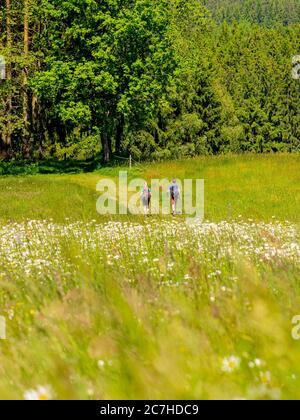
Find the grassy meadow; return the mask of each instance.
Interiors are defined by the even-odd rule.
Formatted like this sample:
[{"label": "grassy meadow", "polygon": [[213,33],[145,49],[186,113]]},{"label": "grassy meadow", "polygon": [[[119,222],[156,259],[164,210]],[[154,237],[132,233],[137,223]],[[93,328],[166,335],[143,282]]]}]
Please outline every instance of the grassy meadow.
[{"label": "grassy meadow", "polygon": [[300,154],[282,155],[253,155],[226,157],[200,158],[166,163],[138,165],[131,169],[124,167],[105,168],[90,173],[72,174],[4,176],[0,178],[0,218],[3,222],[12,221],[23,221],[27,219],[52,219],[57,222],[64,222],[66,218],[76,221],[103,220],[96,212],[96,202],[98,195],[96,191],[96,184],[101,178],[106,177],[117,180],[120,170],[128,170],[128,179],[141,177],[149,182],[154,178],[204,179],[205,183],[205,219],[212,221],[232,220],[241,215],[245,219],[252,218],[256,220],[270,221],[274,215],[277,220],[287,220],[298,223],[300,219]]},{"label": "grassy meadow", "polygon": [[170,217],[99,216],[96,212],[96,183],[103,177],[117,179],[120,168],[112,167],[89,173],[52,175],[4,176],[0,178],[0,314],[6,318],[6,340],[0,340],[0,399],[283,399],[300,398],[300,342],[292,338],[292,318],[300,313],[300,155],[279,155],[203,158],[158,164],[138,165],[129,170],[129,178],[203,178],[205,182],[205,222],[191,226],[184,223],[184,215],[174,219]]}]

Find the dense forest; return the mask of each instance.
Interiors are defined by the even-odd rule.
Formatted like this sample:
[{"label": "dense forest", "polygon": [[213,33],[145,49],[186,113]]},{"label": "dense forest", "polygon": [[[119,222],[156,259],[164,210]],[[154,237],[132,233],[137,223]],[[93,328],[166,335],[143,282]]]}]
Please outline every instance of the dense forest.
[{"label": "dense forest", "polygon": [[299,23],[300,15],[300,4],[299,0],[220,0],[203,0],[202,4],[208,8],[212,13],[214,19],[220,23],[224,21],[231,23],[235,21],[247,21],[249,22],[267,26],[273,26],[277,23],[285,25],[295,24]]},{"label": "dense forest", "polygon": [[135,159],[169,159],[205,154],[256,152],[300,151],[300,78],[292,76],[293,58],[300,54],[300,0],[132,0],[2,0],[0,8],[0,154],[2,159],[43,159],[51,157],[59,158],[86,159],[102,155],[107,162],[115,155],[127,157],[130,153]]}]

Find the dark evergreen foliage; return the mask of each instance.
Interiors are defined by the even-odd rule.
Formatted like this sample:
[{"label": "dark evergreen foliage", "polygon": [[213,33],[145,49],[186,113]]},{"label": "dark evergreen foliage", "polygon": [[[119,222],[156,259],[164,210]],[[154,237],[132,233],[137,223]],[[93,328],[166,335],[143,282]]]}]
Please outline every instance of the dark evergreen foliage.
[{"label": "dark evergreen foliage", "polygon": [[300,4],[298,0],[183,0],[69,0],[11,0],[0,5],[0,54],[6,58],[8,78],[0,82],[0,153],[3,158],[10,158],[37,160],[49,158],[85,160],[102,155],[105,161],[111,160],[114,154],[125,156],[131,155],[136,159],[171,159],[202,154],[253,152],[300,151],[300,79],[292,78],[292,58],[300,54]]}]

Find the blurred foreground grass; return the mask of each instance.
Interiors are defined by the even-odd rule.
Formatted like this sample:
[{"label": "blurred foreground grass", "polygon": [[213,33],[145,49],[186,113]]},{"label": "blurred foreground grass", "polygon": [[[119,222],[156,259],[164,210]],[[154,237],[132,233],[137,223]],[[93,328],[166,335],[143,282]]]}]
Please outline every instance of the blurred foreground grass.
[{"label": "blurred foreground grass", "polygon": [[191,399],[281,399],[300,398],[300,342],[292,339],[292,318],[300,312],[300,256],[299,233],[300,197],[299,155],[259,156],[201,158],[185,161],[134,167],[129,173],[130,178],[141,176],[149,181],[153,178],[205,178],[206,218],[217,223],[205,223],[196,227],[187,227],[183,219],[135,219],[131,217],[103,217],[96,214],[96,183],[103,177],[117,179],[119,168],[109,168],[86,174],[19,176],[0,177],[0,314],[6,318],[8,340],[0,340],[0,398],[57,399],[136,399],[140,398]]},{"label": "blurred foreground grass", "polygon": [[102,225],[81,223],[59,225],[45,222],[33,222],[5,225],[0,228],[0,255],[2,263],[0,274],[2,315],[7,318],[7,341],[0,341],[0,398],[38,397],[39,391],[29,391],[42,388],[40,398],[79,399],[273,399],[300,398],[300,342],[292,339],[292,318],[300,312],[299,263],[300,259],[299,232],[293,224],[239,223],[202,224],[192,228],[179,221],[175,223],[153,221],[148,224],[112,223]]}]

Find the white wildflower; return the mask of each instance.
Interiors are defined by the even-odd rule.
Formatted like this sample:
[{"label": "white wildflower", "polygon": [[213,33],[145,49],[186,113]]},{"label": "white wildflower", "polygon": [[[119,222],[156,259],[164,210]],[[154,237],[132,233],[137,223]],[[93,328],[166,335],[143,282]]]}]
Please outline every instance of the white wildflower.
[{"label": "white wildflower", "polygon": [[27,390],[24,394],[24,399],[27,400],[52,400],[53,398],[53,393],[50,387],[48,386],[44,386],[38,385],[36,389],[31,389]]},{"label": "white wildflower", "polygon": [[232,356],[224,358],[222,362],[222,371],[226,373],[231,373],[238,369],[240,366],[241,361],[240,358],[233,355]]}]

